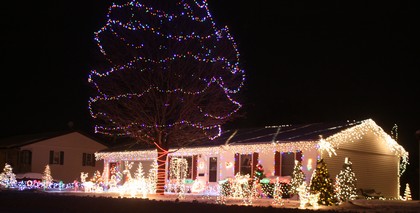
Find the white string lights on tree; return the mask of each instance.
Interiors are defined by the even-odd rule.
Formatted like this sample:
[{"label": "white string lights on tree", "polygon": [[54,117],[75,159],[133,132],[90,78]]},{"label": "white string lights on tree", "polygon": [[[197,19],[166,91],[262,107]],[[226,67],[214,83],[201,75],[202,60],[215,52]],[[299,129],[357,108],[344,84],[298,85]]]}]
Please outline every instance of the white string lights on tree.
[{"label": "white string lights on tree", "polygon": [[44,185],[44,189],[49,188],[51,183],[53,182],[53,178],[51,174],[51,171],[49,165],[46,165],[43,173],[42,180]]},{"label": "white string lights on tree", "polygon": [[[221,135],[220,122],[203,122],[189,118],[160,123],[133,122],[117,122],[109,112],[95,107],[97,103],[128,102],[134,98],[139,99],[152,93],[169,94],[178,94],[182,96],[199,96],[204,94],[211,88],[219,88],[227,100],[227,104],[233,106],[223,114],[217,114],[207,111],[200,105],[195,106],[201,116],[218,120],[224,120],[238,111],[243,106],[232,96],[240,91],[244,84],[245,78],[245,72],[239,67],[239,52],[236,44],[227,27],[218,28],[214,22],[207,5],[207,1],[180,1],[169,10],[165,11],[133,0],[121,5],[113,4],[108,10],[106,25],[95,33],[95,39],[100,51],[113,67],[103,71],[92,70],[89,75],[88,80],[97,91],[97,95],[89,99],[88,106],[91,116],[95,119],[101,119],[106,121],[107,125],[96,124],[95,132],[108,135],[132,135],[132,129],[141,128],[171,128],[177,126],[186,126],[201,129],[211,140]],[[184,75],[192,77],[202,85],[198,87],[187,87],[188,82],[181,86],[175,86],[171,87],[154,84],[150,84],[138,91],[123,92],[119,94],[112,94],[105,90],[100,82],[119,72],[128,72],[133,69],[137,69],[139,75],[152,71],[159,72],[171,69],[171,63],[187,59],[198,64],[202,64],[208,67],[218,67],[215,73],[205,71],[206,75],[196,76],[186,72],[179,72],[179,76]],[[115,41],[120,42],[124,47],[135,52],[122,62],[113,61],[114,54],[103,40],[110,37]],[[222,46],[229,49],[234,54],[229,54],[221,50]],[[186,47],[175,49],[170,44],[175,44]],[[198,25],[208,28],[208,30],[198,30]],[[146,54],[147,50],[154,50],[154,54]],[[124,11],[124,15],[118,16],[120,11]],[[182,27],[174,23],[184,23]],[[158,48],[154,48],[154,44],[160,44]],[[145,35],[150,36],[149,40],[145,39]],[[132,36],[138,33],[142,36]],[[148,19],[138,18],[144,16]],[[158,67],[161,69],[150,69]],[[216,132],[208,130],[218,130]]]}]

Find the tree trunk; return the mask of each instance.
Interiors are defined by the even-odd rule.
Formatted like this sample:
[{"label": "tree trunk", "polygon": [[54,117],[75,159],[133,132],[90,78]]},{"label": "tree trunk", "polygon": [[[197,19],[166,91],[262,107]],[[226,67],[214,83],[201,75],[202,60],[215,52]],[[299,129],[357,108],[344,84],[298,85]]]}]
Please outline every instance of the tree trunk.
[{"label": "tree trunk", "polygon": [[166,148],[161,147],[156,144],[157,154],[158,171],[157,172],[157,183],[156,194],[160,195],[164,195],[164,191],[166,172],[165,167],[167,159],[168,151],[168,149]]}]

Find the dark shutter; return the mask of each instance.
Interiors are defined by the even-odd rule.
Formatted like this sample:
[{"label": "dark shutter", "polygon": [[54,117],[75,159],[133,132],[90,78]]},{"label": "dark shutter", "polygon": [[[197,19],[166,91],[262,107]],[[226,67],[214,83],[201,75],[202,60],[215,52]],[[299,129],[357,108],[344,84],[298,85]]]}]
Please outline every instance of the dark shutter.
[{"label": "dark shutter", "polygon": [[95,167],[96,160],[94,154],[92,154],[92,166]]},{"label": "dark shutter", "polygon": [[302,151],[297,151],[296,154],[295,160],[300,161],[298,162],[302,162]]},{"label": "dark shutter", "polygon": [[19,165],[24,163],[23,156],[23,152],[25,151],[18,151],[17,153],[18,165]]},{"label": "dark shutter", "polygon": [[28,164],[31,165],[32,161],[32,152],[30,151],[28,151],[28,156],[29,160],[28,158]]},{"label": "dark shutter", "polygon": [[195,180],[197,176],[198,156],[199,155],[193,155],[192,162],[192,179]]},{"label": "dark shutter", "polygon": [[64,152],[62,151],[60,151],[60,165],[63,165],[64,163]]},{"label": "dark shutter", "polygon": [[86,157],[87,159],[86,153],[83,153],[82,158],[82,166],[86,166]]},{"label": "dark shutter", "polygon": [[274,158],[275,164],[275,170],[274,168],[275,172],[274,175],[276,176],[280,176],[280,166],[281,168],[280,159],[280,152],[276,151],[274,156],[275,160]]},{"label": "dark shutter", "polygon": [[259,154],[256,152],[254,152],[252,156],[252,159],[251,172],[250,176],[253,177],[254,174],[254,170],[255,171],[258,164],[258,160]]},{"label": "dark shutter", "polygon": [[235,163],[234,161],[234,175],[235,175],[239,172],[241,171],[239,171],[240,167],[239,169],[240,164],[240,160],[239,158],[240,154],[238,153],[236,153],[234,159]]},{"label": "dark shutter", "polygon": [[54,152],[55,151],[50,151],[49,162],[49,164],[53,164]]},{"label": "dark shutter", "polygon": [[167,166],[168,164],[167,169],[168,167],[167,172],[167,179],[168,179],[172,178],[170,176],[170,171],[171,167],[170,169],[171,160],[172,156],[168,156],[167,159]]}]

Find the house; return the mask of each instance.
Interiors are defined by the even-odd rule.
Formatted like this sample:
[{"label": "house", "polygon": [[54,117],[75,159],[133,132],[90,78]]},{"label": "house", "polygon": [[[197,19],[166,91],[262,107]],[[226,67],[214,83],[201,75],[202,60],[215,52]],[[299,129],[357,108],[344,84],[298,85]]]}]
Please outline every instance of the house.
[{"label": "house", "polygon": [[[215,140],[202,142],[193,146],[170,150],[168,161],[173,158],[180,157],[187,160],[188,166],[187,178],[214,186],[220,181],[230,177],[234,177],[236,173],[252,175],[257,165],[262,165],[267,177],[279,177],[286,182],[290,180],[296,160],[301,161],[308,185],[318,159],[323,158],[327,165],[328,170],[332,179],[340,172],[346,158],[351,160],[353,169],[357,178],[357,188],[379,191],[384,197],[399,197],[399,188],[400,168],[404,168],[408,162],[408,152],[386,133],[371,119],[366,120],[324,123],[317,123],[302,125],[289,125],[233,130],[228,130]],[[127,143],[120,146],[101,151],[95,154],[97,160],[104,160],[104,175],[107,181],[112,169],[123,170],[126,162],[141,163],[145,166],[150,165],[157,155],[153,147],[147,148],[135,143]],[[165,168],[170,171],[168,162]]]},{"label": "house", "polygon": [[70,130],[68,131],[54,132],[30,135],[24,135],[0,139],[0,165],[7,163],[11,165],[15,174],[28,173],[43,173],[47,164],[50,166],[52,177],[56,180],[60,180],[66,183],[70,183],[76,180],[80,181],[81,172],[87,172],[91,174],[98,170],[102,170],[103,166],[102,162],[95,162],[94,153],[100,150],[106,149],[107,147],[90,136],[79,131]]}]

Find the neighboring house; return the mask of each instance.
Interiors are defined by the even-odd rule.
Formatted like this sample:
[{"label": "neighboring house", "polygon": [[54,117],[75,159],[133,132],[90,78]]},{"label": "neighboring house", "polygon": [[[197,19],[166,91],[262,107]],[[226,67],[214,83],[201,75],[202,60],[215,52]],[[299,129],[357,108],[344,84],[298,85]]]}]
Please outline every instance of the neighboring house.
[{"label": "neighboring house", "polygon": [[[272,178],[279,177],[284,181],[290,180],[296,160],[302,162],[308,185],[313,172],[316,167],[317,159],[324,157],[330,176],[333,180],[342,168],[346,157],[353,163],[353,169],[357,178],[357,187],[363,189],[373,189],[386,197],[399,197],[399,179],[400,161],[406,163],[408,159],[408,152],[379,127],[372,119],[362,121],[329,123],[319,123],[303,125],[289,125],[247,129],[231,130],[225,131],[218,139],[195,144],[194,146],[177,149],[171,149],[168,158],[168,162],[175,157],[186,158],[189,165],[188,178],[206,183],[215,186],[220,181],[233,176],[238,173],[252,175],[257,165],[261,163],[267,176]],[[121,172],[126,162],[140,162],[148,168],[157,155],[153,147],[144,148],[141,143],[125,143],[120,146],[100,151],[96,155],[97,160],[104,160],[104,175],[107,180],[111,174],[110,170],[117,168]],[[168,163],[165,169],[169,170]]]},{"label": "neighboring house", "polygon": [[50,164],[51,174],[54,180],[60,180],[66,183],[70,183],[75,180],[80,181],[81,172],[88,172],[91,177],[96,170],[102,171],[103,166],[102,162],[95,162],[94,153],[100,150],[106,149],[107,147],[93,138],[81,132],[72,130],[70,131],[56,132],[32,135],[24,135],[0,139],[0,167],[6,163],[11,165],[15,174],[24,173],[43,173],[45,169],[46,165]]}]

